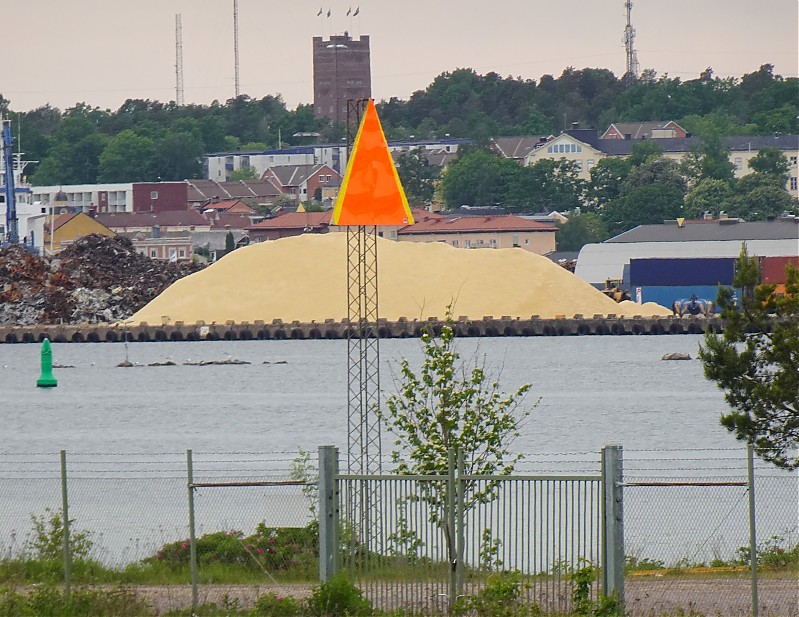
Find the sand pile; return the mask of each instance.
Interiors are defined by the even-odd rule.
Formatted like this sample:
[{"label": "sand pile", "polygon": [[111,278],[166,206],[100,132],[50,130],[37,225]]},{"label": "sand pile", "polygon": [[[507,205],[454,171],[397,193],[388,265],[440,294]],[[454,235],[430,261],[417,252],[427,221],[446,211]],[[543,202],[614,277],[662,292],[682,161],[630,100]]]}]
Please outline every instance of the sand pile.
[{"label": "sand pile", "polygon": [[[533,315],[547,318],[580,314],[590,317],[595,314],[640,315],[670,314],[667,310],[656,305],[618,304],[581,279],[545,258],[519,249],[470,250],[455,248],[439,243],[410,243],[378,239],[379,315],[389,320],[443,317],[448,304],[453,304],[453,315],[479,319],[486,315],[528,318]],[[176,282],[132,317],[133,323],[161,324],[164,318],[174,321],[216,323],[281,319],[285,321],[322,321],[329,318],[339,321],[347,316],[346,263],[346,233],[331,233],[323,235],[306,235],[253,245],[236,250],[211,266]]]}]

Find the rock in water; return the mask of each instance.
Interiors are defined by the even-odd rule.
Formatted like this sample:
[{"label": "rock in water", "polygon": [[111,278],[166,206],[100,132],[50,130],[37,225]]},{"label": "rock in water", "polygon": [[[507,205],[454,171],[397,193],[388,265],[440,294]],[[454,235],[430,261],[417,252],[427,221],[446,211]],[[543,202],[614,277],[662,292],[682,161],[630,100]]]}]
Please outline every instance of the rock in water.
[{"label": "rock in water", "polygon": [[665,354],[662,358],[662,360],[692,360],[690,354],[686,353],[674,352]]}]

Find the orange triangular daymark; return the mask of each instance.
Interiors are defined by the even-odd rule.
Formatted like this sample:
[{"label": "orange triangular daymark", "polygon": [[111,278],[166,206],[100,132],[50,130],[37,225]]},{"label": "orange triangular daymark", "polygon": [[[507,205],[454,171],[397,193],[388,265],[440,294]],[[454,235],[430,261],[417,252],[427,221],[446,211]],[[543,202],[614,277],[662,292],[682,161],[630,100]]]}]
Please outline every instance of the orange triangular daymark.
[{"label": "orange triangular daymark", "polygon": [[332,224],[346,226],[398,225],[414,224],[413,218],[381,126],[373,100],[370,99],[356,137],[346,171],[333,213]]}]

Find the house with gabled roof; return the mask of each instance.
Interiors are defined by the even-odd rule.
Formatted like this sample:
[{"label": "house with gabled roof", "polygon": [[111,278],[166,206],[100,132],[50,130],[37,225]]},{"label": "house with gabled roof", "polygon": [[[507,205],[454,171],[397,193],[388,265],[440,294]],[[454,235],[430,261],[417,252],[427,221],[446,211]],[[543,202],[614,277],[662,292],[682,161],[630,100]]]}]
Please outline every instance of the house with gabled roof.
[{"label": "house with gabled roof", "polygon": [[584,180],[590,180],[590,170],[596,165],[598,161],[607,156],[599,147],[596,137],[596,131],[590,131],[583,129],[566,131],[540,145],[528,153],[524,158],[524,166],[530,166],[543,159],[565,159],[576,163],[579,173],[579,177]]},{"label": "house with gabled roof", "polygon": [[688,137],[687,131],[675,122],[671,121],[656,121],[621,123],[612,123],[601,136],[600,139],[628,140],[631,139],[652,139],[675,138],[682,139]]},{"label": "house with gabled roof", "polygon": [[554,137],[553,135],[540,135],[538,136],[514,136],[498,137],[490,139],[490,148],[495,152],[501,156],[515,160],[521,164],[524,164],[525,157],[535,149],[546,143]]},{"label": "house with gabled roof", "polygon": [[270,181],[284,194],[300,201],[305,201],[313,199],[318,190],[323,193],[323,187],[340,186],[341,176],[328,165],[320,164],[313,165],[288,165],[271,167],[264,172],[262,179]]},{"label": "house with gabled roof", "polygon": [[328,233],[330,229],[331,210],[324,212],[289,212],[261,222],[246,228],[251,242],[260,242],[301,235],[307,233]]},{"label": "house with gabled roof", "polygon": [[194,207],[202,207],[214,202],[233,200],[244,200],[272,207],[282,194],[279,188],[269,180],[252,180],[228,182],[217,182],[210,180],[199,180],[193,179],[186,181],[189,187],[188,192],[188,202]]},{"label": "house with gabled roof", "polygon": [[116,235],[112,230],[96,219],[83,212],[68,212],[54,216],[50,215],[45,217],[43,232],[43,245],[46,251],[56,253],[66,246],[83,237],[93,234],[98,234],[109,237]]},{"label": "house with gabled roof", "polygon": [[471,249],[482,248],[518,248],[542,255],[554,251],[556,247],[555,236],[557,229],[555,225],[529,220],[513,215],[492,216],[431,217],[401,228],[397,232],[398,241],[423,242],[442,242],[454,247]]}]

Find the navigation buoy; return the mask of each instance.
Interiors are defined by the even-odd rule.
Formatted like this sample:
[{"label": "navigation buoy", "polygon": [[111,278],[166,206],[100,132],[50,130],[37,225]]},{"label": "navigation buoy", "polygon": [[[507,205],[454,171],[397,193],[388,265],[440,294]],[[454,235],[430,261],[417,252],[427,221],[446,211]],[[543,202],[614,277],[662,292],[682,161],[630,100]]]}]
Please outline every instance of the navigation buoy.
[{"label": "navigation buoy", "polygon": [[41,367],[42,371],[40,376],[36,383],[37,387],[57,387],[57,381],[52,372],[52,352],[49,339],[44,339],[41,351]]}]

